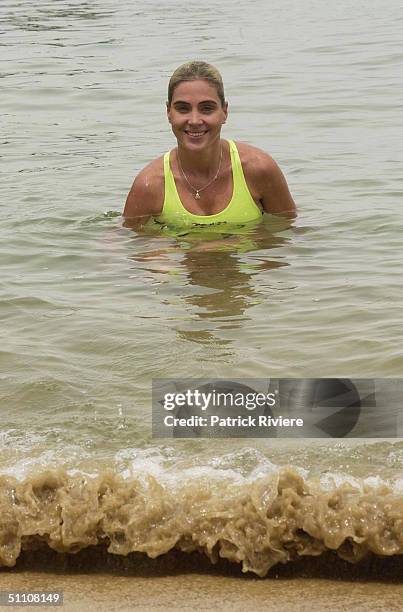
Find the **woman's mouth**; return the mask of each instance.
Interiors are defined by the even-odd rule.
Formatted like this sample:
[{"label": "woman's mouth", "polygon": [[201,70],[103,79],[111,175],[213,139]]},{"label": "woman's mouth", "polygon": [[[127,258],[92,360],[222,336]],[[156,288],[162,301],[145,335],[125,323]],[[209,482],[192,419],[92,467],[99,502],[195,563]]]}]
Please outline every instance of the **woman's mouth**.
[{"label": "woman's mouth", "polygon": [[185,130],[185,133],[192,138],[200,138],[205,134],[207,133],[207,130],[201,131],[193,131]]}]

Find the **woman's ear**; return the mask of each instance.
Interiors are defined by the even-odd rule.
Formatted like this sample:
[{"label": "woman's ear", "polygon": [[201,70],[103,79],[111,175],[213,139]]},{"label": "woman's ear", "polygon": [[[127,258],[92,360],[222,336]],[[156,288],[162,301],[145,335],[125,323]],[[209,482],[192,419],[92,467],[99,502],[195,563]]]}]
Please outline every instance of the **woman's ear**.
[{"label": "woman's ear", "polygon": [[224,117],[223,124],[227,122],[226,121],[228,116],[228,102],[226,101],[223,106]]},{"label": "woman's ear", "polygon": [[170,114],[170,106],[168,100],[166,103],[167,115],[169,123],[171,123]]}]

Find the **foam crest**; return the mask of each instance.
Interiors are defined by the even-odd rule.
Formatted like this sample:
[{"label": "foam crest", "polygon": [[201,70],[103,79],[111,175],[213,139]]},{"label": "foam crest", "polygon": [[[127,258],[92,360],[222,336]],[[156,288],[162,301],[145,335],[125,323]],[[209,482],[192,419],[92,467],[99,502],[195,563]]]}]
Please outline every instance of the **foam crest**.
[{"label": "foam crest", "polygon": [[272,469],[270,473],[234,477],[233,470],[212,479],[212,472],[195,467],[182,481],[168,478],[160,480],[153,474],[125,478],[110,469],[93,477],[56,470],[33,475],[21,482],[10,476],[0,476],[0,565],[14,566],[22,549],[33,549],[44,543],[57,552],[74,552],[98,544],[104,545],[111,554],[126,555],[133,552],[143,552],[153,559],[175,548],[186,552],[203,551],[214,564],[220,557],[241,564],[243,571],[251,571],[263,577],[276,563],[284,563],[302,556],[317,555],[333,549],[343,560],[358,561],[371,552],[381,556],[403,554],[403,493],[380,481],[344,481],[324,488],[319,479],[308,479],[292,468]]}]

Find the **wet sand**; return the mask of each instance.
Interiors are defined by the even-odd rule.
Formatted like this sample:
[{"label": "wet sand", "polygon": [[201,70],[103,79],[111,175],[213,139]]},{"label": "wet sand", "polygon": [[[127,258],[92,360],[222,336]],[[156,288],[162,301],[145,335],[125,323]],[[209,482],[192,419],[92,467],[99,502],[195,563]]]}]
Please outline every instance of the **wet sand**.
[{"label": "wet sand", "polygon": [[74,555],[60,554],[44,551],[28,551],[22,554],[15,568],[0,570],[0,590],[39,591],[63,590],[65,603],[62,608],[38,608],[70,611],[137,610],[163,609],[176,610],[244,610],[248,609],[281,611],[286,608],[298,611],[327,610],[376,610],[383,611],[400,610],[403,597],[403,557],[371,557],[355,566],[330,554],[317,558],[305,558],[297,562],[273,568],[264,580],[251,574],[242,574],[238,566],[223,561],[214,566],[202,555],[173,552],[153,560],[137,553],[124,557],[109,555],[102,549],[94,548]]}]

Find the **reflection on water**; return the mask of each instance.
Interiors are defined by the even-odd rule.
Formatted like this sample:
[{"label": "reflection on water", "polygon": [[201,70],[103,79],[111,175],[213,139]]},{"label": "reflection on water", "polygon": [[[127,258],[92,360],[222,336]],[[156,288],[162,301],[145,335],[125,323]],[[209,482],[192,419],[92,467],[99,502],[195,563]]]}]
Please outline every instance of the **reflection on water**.
[{"label": "reflection on water", "polygon": [[[262,274],[269,274],[274,270],[289,265],[282,257],[278,249],[289,242],[289,238],[275,233],[263,225],[250,231],[210,235],[204,231],[190,232],[181,236],[178,242],[165,248],[146,249],[131,256],[137,267],[141,264],[143,270],[149,274],[146,278],[152,284],[157,283],[163,303],[168,304],[179,298],[185,319],[189,312],[192,317],[192,328],[176,327],[179,337],[199,343],[209,343],[214,339],[210,329],[201,329],[194,325],[195,320],[208,322],[219,320],[223,329],[238,329],[247,318],[247,310],[262,301],[263,297],[256,279]],[[160,283],[161,274],[174,282],[175,298],[171,294],[172,282]],[[281,221],[280,228],[291,227],[291,220]],[[221,344],[226,344],[227,340],[221,339]]]},{"label": "reflection on water", "polygon": [[[267,259],[262,261],[248,264],[243,263],[237,252],[223,251],[207,251],[194,249],[185,252],[182,264],[185,266],[189,286],[194,287],[194,291],[191,295],[184,297],[184,301],[200,309],[197,313],[200,318],[233,317],[245,314],[246,310],[254,303],[254,298],[258,298],[258,292],[251,282],[253,275],[260,271],[274,269],[287,265],[285,262]],[[272,236],[273,242],[269,245],[265,245],[267,249],[280,246],[286,239]],[[205,288],[212,289],[212,292],[199,292],[199,288]]]}]

